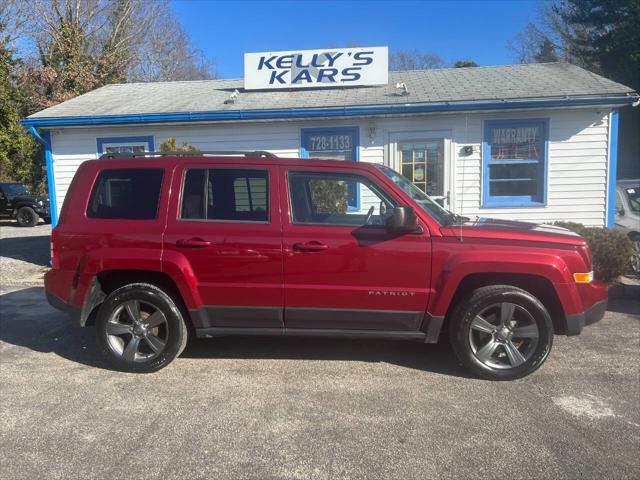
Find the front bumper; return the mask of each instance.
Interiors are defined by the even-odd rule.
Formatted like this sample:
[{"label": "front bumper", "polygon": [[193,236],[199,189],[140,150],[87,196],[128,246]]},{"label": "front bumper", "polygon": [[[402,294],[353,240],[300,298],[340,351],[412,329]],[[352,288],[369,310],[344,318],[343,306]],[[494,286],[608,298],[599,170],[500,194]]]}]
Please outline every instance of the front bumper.
[{"label": "front bumper", "polygon": [[571,315],[567,315],[566,320],[567,335],[576,335],[580,334],[584,327],[597,322],[602,319],[606,311],[608,300],[606,299],[597,302],[583,312],[578,314]]}]

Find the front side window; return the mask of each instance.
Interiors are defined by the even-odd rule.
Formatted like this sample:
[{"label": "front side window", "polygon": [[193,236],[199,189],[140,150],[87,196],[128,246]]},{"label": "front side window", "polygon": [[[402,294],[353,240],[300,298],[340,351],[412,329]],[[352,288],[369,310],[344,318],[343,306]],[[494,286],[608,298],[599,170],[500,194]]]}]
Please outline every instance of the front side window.
[{"label": "front side window", "polygon": [[268,172],[264,170],[230,169],[188,169],[185,174],[182,195],[181,218],[187,220],[214,220],[267,222],[269,206],[268,197]]},{"label": "front side window", "polygon": [[4,193],[9,196],[24,195],[29,195],[29,192],[25,185],[16,183],[5,183],[0,189]]},{"label": "front side window", "polygon": [[483,153],[483,207],[539,206],[545,204],[545,172],[547,156],[548,124],[546,120],[512,120],[508,121],[485,121],[485,135]]},{"label": "front side window", "polygon": [[152,219],[156,218],[163,175],[163,170],[155,168],[143,169],[109,169],[101,171],[93,187],[86,215],[91,218],[110,219],[134,219],[139,220]]},{"label": "front side window", "polygon": [[[359,131],[357,127],[340,127],[336,128],[302,129],[302,143],[301,154],[302,158],[317,158],[348,161],[358,161]],[[357,188],[355,184],[347,184],[347,208],[351,211],[358,211],[361,193]]]},{"label": "front side window", "polygon": [[[364,177],[356,175],[337,173],[318,173],[292,172],[289,176],[290,199],[292,204],[293,223],[314,224],[341,225],[357,227],[366,225],[373,226],[384,226],[388,217],[392,214],[394,204],[379,188]],[[358,209],[349,209],[349,188],[353,184],[360,193],[360,203]]]}]

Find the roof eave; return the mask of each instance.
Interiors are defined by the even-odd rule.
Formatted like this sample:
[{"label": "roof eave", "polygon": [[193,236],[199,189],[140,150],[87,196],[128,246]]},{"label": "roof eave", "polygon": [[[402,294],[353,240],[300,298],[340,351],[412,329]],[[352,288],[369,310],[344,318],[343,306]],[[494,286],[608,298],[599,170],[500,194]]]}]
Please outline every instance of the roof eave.
[{"label": "roof eave", "polygon": [[607,106],[616,107],[630,105],[636,101],[637,97],[631,95],[615,96],[550,98],[537,99],[488,101],[428,103],[330,107],[249,110],[133,114],[74,117],[28,117],[19,121],[24,126],[41,128],[66,126],[115,125],[186,122],[288,119],[344,117],[449,112],[492,110],[508,110],[532,108],[549,108],[579,106]]}]

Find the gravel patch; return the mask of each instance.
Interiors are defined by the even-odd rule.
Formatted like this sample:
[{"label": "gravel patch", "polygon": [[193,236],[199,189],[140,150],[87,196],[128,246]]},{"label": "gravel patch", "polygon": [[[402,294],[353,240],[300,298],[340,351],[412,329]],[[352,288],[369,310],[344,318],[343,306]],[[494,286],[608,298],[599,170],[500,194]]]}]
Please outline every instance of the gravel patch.
[{"label": "gravel patch", "polygon": [[0,283],[4,286],[20,286],[41,285],[44,273],[49,269],[50,253],[50,243],[51,225],[42,223],[32,228],[19,228],[14,221],[2,220],[0,224]]},{"label": "gravel patch", "polygon": [[588,327],[577,337],[556,337],[549,360],[535,374],[515,382],[493,382],[475,379],[459,366],[446,342],[437,345],[373,340],[232,337],[191,341],[182,356],[162,371],[144,376],[112,371],[96,350],[93,328],[80,328],[47,304],[41,286],[0,291],[0,477],[10,479],[277,479],[417,479],[497,478],[502,479],[638,479],[640,443],[640,303],[629,299],[613,301],[603,320]]}]

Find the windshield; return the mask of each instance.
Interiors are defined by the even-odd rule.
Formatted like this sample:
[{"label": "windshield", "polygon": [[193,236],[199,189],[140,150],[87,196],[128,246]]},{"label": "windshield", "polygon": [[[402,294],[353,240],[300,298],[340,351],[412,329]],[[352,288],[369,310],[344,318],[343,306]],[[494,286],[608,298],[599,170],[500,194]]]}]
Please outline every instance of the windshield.
[{"label": "windshield", "polygon": [[11,183],[2,185],[2,189],[5,194],[13,196],[18,195],[26,195],[30,193],[25,186],[21,184],[15,183]]},{"label": "windshield", "polygon": [[408,179],[389,167],[379,166],[379,169],[410,197],[426,212],[440,223],[445,225],[451,223],[456,216],[444,208],[415,185]]},{"label": "windshield", "polygon": [[640,212],[640,186],[634,188],[624,188],[625,193],[628,199],[631,210],[635,212]]}]

